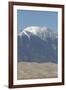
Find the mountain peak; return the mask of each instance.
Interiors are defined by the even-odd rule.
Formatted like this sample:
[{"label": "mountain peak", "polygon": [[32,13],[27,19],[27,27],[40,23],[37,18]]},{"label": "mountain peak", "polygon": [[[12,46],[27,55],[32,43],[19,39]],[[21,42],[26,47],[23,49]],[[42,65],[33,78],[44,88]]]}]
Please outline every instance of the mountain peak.
[{"label": "mountain peak", "polygon": [[36,34],[37,32],[41,32],[48,31],[48,28],[44,26],[44,27],[35,26],[31,26],[26,28],[22,31],[26,31]]},{"label": "mountain peak", "polygon": [[50,29],[45,26],[42,27],[38,26],[29,26],[31,27],[26,27],[23,31],[18,34],[21,38],[22,35],[26,35],[30,40],[30,34],[28,34],[28,32],[32,34],[33,35],[35,35],[44,40],[46,40],[47,37],[48,39],[48,37],[53,39],[57,38],[57,33]]}]

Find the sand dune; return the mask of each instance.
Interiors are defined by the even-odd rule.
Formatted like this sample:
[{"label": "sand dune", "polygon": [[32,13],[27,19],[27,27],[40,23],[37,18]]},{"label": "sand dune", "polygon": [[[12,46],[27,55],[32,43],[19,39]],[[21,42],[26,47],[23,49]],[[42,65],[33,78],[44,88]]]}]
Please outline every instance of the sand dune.
[{"label": "sand dune", "polygon": [[53,63],[48,62],[50,63],[37,63],[31,62],[33,63],[27,62],[18,62],[17,67],[17,78],[18,80],[25,79],[35,79],[48,78],[53,78],[57,77],[57,64]]}]

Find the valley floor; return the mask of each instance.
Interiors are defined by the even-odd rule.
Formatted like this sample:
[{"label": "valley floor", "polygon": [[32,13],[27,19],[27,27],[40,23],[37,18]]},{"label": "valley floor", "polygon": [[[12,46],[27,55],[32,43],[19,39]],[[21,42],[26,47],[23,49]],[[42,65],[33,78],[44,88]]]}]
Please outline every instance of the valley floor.
[{"label": "valley floor", "polygon": [[58,71],[57,64],[53,63],[48,62],[50,63],[42,63],[28,62],[18,62],[17,67],[17,78],[18,80],[27,79],[35,79],[48,78],[56,78],[58,73]]}]

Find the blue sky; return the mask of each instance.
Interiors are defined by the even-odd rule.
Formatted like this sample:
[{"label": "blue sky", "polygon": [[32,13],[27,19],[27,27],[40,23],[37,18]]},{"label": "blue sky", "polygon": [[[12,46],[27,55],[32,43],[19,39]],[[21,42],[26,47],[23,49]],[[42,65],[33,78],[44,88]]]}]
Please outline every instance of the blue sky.
[{"label": "blue sky", "polygon": [[30,10],[17,10],[17,29],[19,33],[21,31],[25,28],[31,26],[41,26],[41,27],[45,26],[55,31],[59,30],[58,29],[58,13],[57,12],[43,11],[36,11],[32,10],[34,11]]}]

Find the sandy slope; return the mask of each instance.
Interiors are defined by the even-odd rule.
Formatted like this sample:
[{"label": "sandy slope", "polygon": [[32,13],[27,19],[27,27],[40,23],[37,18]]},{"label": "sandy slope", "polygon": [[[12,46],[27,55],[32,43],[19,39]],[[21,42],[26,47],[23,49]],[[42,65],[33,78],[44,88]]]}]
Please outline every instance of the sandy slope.
[{"label": "sandy slope", "polygon": [[51,63],[35,63],[31,62],[33,63],[25,62],[18,62],[17,67],[17,78],[18,80],[23,79],[32,79],[45,78],[53,78],[57,77],[57,64]]}]

